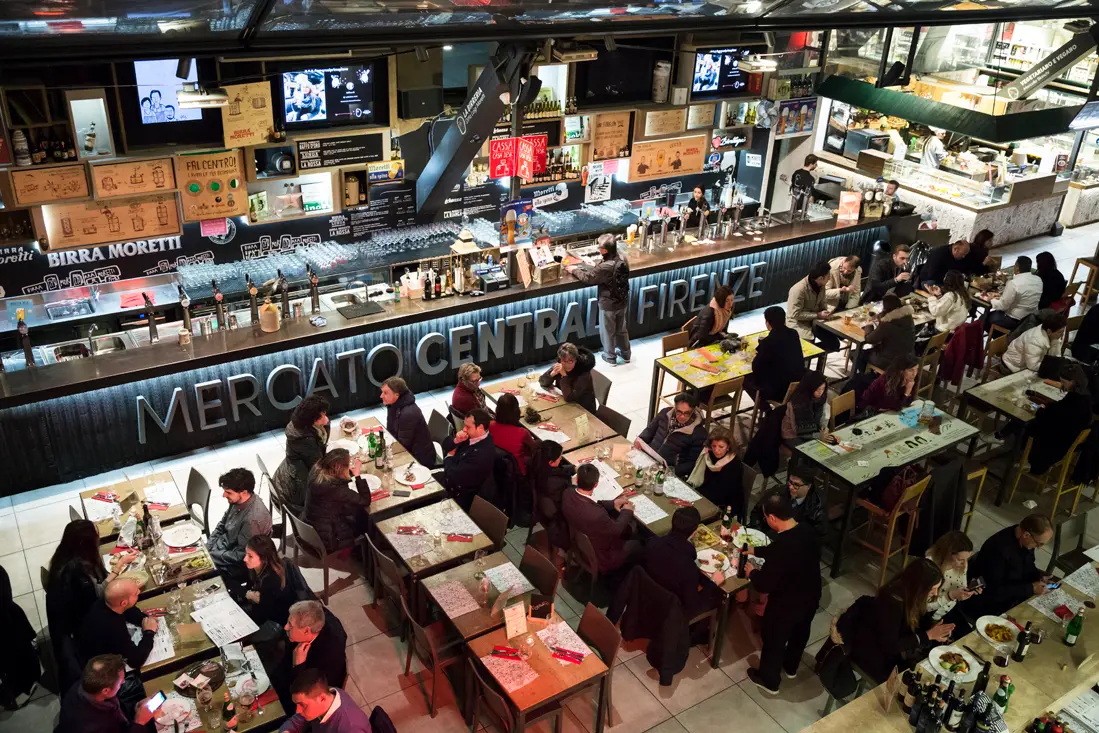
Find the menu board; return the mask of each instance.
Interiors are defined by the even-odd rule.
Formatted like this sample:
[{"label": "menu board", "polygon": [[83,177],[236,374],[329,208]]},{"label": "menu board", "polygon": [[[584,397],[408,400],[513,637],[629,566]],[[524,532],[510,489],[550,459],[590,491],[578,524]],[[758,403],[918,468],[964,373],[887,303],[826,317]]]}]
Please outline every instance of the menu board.
[{"label": "menu board", "polygon": [[382,160],[382,133],[366,133],[362,134],[298,140],[299,160],[299,171],[306,171],[324,168],[368,163]]},{"label": "menu board", "polygon": [[632,112],[627,112],[604,113],[596,115],[593,130],[593,159],[597,160],[620,157],[619,152],[628,147]]},{"label": "menu board", "polygon": [[648,137],[672,134],[685,131],[686,108],[670,110],[654,111],[645,113],[644,135]]},{"label": "menu board", "polygon": [[271,85],[268,81],[257,83],[223,86],[228,95],[229,104],[221,108],[224,140],[224,144],[228,148],[263,144],[269,141],[273,125],[273,115]]},{"label": "menu board", "polygon": [[651,179],[701,173],[710,147],[709,135],[696,135],[694,136],[647,142],[636,142],[631,156],[629,180],[633,182]]},{"label": "menu board", "polygon": [[193,222],[208,219],[248,215],[248,198],[243,175],[243,158],[240,150],[226,150],[219,152],[177,156],[174,160],[176,177],[181,195],[184,221]]},{"label": "menu board", "polygon": [[361,238],[375,231],[390,230],[415,224],[415,184],[411,182],[400,182],[396,183],[377,183],[370,186],[369,205],[329,217],[329,238],[346,237]]},{"label": "menu board", "polygon": [[105,164],[92,166],[92,180],[95,199],[103,199],[122,196],[128,196],[174,190],[175,186],[175,178],[171,158],[166,157],[148,160]]},{"label": "menu board", "polygon": [[46,205],[42,209],[50,249],[88,246],[123,241],[139,240],[181,234],[181,226],[175,193],[154,195],[113,200],[108,203],[92,201],[68,204]]},{"label": "menu board", "polygon": [[690,105],[688,114],[687,127],[688,130],[713,127],[716,109],[716,103],[710,103],[706,104],[702,104]]},{"label": "menu board", "polygon": [[51,202],[59,200],[88,198],[90,194],[84,165],[78,165],[27,170],[12,170],[11,180],[16,203],[26,206]]}]

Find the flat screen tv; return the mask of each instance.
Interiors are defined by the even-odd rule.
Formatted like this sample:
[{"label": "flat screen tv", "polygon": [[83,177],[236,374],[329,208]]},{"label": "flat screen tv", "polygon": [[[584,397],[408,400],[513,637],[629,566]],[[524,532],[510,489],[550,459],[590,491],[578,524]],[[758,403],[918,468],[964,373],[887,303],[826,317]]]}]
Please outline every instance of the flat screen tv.
[{"label": "flat screen tv", "polygon": [[216,87],[218,83],[217,63],[213,58],[197,58],[192,63],[187,79],[176,78],[177,59],[149,60],[116,63],[114,67],[118,86],[117,90],[127,149],[153,147],[222,144],[221,110],[217,109],[181,109],[176,96],[184,86],[197,82],[206,87]]},{"label": "flat screen tv", "polygon": [[141,113],[141,123],[147,125],[202,120],[202,111],[198,109],[181,109],[177,100],[177,92],[186,84],[192,84],[198,81],[198,67],[191,60],[189,76],[184,80],[176,76],[177,60],[173,59],[147,60],[134,62],[134,72],[136,83],[136,92]]},{"label": "flat screen tv", "polygon": [[284,71],[281,76],[283,119],[287,129],[310,127],[335,126],[349,124],[366,125],[375,123],[375,67],[371,64]]},{"label": "flat screen tv", "polygon": [[748,94],[748,74],[740,69],[740,64],[750,52],[745,48],[718,48],[698,51],[695,56],[695,61],[692,79],[691,96],[692,100],[732,97]]}]

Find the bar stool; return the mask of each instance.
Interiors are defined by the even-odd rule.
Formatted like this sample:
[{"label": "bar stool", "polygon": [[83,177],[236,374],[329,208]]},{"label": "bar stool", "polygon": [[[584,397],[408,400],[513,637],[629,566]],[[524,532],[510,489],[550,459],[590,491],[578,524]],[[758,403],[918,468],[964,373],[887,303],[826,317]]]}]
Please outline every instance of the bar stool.
[{"label": "bar stool", "polygon": [[1082,266],[1088,270],[1086,282],[1082,296],[1082,303],[1086,304],[1090,299],[1095,290],[1096,275],[1099,274],[1099,257],[1088,257],[1084,258],[1077,258],[1073,270],[1069,279],[1070,283],[1074,281],[1078,270]]},{"label": "bar stool", "polygon": [[[864,499],[856,499],[856,505],[868,512],[868,518],[866,522],[852,530],[853,539],[860,545],[881,555],[881,570],[878,587],[884,585],[887,575],[889,559],[897,554],[902,554],[902,568],[907,566],[910,545],[918,514],[919,505],[931,478],[930,474],[907,487],[902,495],[890,511]],[[894,549],[894,537],[900,517],[908,515],[907,529],[900,545]],[[882,544],[878,545],[870,541],[870,532],[876,527],[881,527],[885,532]],[[866,537],[857,537],[857,531],[866,528]]]}]

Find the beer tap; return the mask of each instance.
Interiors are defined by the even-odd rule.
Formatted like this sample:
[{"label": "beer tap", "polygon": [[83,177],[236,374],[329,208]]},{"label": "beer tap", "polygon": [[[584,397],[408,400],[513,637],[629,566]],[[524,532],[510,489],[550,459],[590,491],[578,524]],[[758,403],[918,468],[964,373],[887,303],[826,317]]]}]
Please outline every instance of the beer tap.
[{"label": "beer tap", "polygon": [[25,321],[25,308],[19,308],[16,310],[17,318],[17,329],[20,336],[26,364],[28,368],[34,368],[36,365],[34,359],[29,336],[29,329]]},{"label": "beer tap", "polygon": [[224,303],[224,297],[217,285],[216,280],[212,280],[212,286],[216,307],[216,318],[219,331],[223,331],[228,330],[228,325]]},{"label": "beer tap", "polygon": [[154,306],[147,293],[142,292],[142,296],[145,305],[147,318],[148,318],[150,343],[159,343],[159,338],[155,318]]},{"label": "beer tap", "polygon": [[249,275],[245,272],[245,279],[249,297],[250,312],[251,322],[254,327],[259,325],[259,313],[257,297],[258,293],[258,289],[255,283],[250,279]]},{"label": "beer tap", "polygon": [[720,236],[722,226],[727,210],[725,206],[722,204],[718,210],[718,214],[714,228],[715,236]]},{"label": "beer tap", "polygon": [[708,219],[708,211],[699,207],[698,211],[699,215],[699,223],[697,231],[697,238],[700,240],[705,238],[706,230]]},{"label": "beer tap", "polygon": [[320,313],[319,286],[318,288],[319,277],[311,267],[307,266],[307,272],[309,280],[309,289],[310,295],[311,313],[315,315]]},{"label": "beer tap", "polygon": [[733,205],[733,228],[734,232],[739,231],[740,221],[744,207],[744,203],[739,190],[737,190],[736,196]]},{"label": "beer tap", "polygon": [[282,320],[289,320],[291,316],[291,312],[288,289],[288,283],[286,279],[282,274],[281,269],[277,269],[277,287],[280,294]]},{"label": "beer tap", "polygon": [[659,238],[659,245],[661,248],[665,247],[666,240],[669,228],[670,217],[667,215],[661,216],[661,224]]},{"label": "beer tap", "polygon": [[649,229],[648,222],[639,216],[638,226],[639,242],[638,241],[639,251],[643,251],[647,249],[651,250],[652,241],[649,235]]},{"label": "beer tap", "polygon": [[177,285],[180,304],[183,310],[183,326],[186,331],[191,332],[192,330],[192,322],[189,307],[191,303],[190,298],[181,285]]}]

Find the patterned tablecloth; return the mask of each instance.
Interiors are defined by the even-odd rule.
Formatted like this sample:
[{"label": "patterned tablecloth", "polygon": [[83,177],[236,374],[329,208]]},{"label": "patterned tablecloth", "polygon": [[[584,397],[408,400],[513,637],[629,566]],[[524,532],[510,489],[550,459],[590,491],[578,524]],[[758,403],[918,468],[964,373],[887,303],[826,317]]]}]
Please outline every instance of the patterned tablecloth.
[{"label": "patterned tablecloth", "polygon": [[[742,337],[747,348],[734,354],[724,354],[718,344],[713,345],[668,356],[657,360],[659,364],[673,372],[677,378],[696,389],[701,389],[725,381],[750,374],[752,370],[751,365],[759,341],[768,332],[759,332]],[[809,342],[802,340],[802,349],[805,359],[823,354],[823,350]],[[716,374],[692,365],[692,362],[711,365],[719,370]],[[703,356],[703,351],[720,358],[712,363]]]}]

